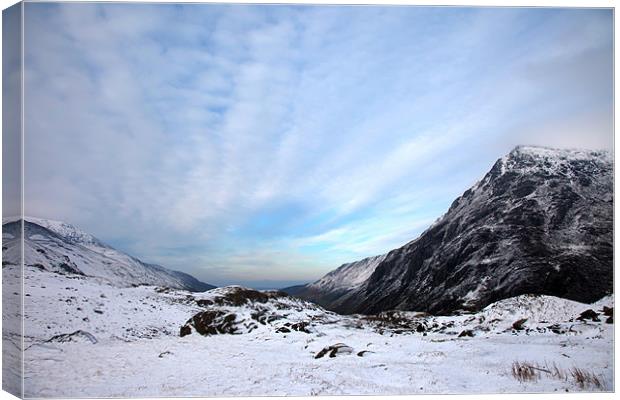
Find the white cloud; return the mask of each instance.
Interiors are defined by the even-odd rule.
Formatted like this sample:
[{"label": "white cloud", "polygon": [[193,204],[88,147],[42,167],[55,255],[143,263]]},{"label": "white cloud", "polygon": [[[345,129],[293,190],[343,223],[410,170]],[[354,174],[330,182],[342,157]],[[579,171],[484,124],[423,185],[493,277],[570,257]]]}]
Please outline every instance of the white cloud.
[{"label": "white cloud", "polygon": [[[26,134],[27,138],[27,213],[71,221],[141,257],[198,274],[202,279],[309,277],[356,256],[384,252],[411,239],[440,214],[445,206],[513,145],[541,132],[547,145],[607,143],[609,136],[610,99],[605,89],[611,78],[594,72],[604,67],[610,52],[611,18],[604,12],[553,12],[530,10],[504,10],[343,7],[211,6],[203,5],[27,4]],[[247,229],[254,218],[269,218],[272,212],[282,216],[282,224],[257,233]],[[571,131],[558,122],[577,107],[584,112]],[[565,74],[550,73],[555,66],[568,66]],[[598,132],[596,140],[581,140],[593,129]],[[323,246],[309,253],[306,248],[312,243]],[[586,94],[588,102],[573,99]],[[570,31],[574,41],[563,38]]]}]

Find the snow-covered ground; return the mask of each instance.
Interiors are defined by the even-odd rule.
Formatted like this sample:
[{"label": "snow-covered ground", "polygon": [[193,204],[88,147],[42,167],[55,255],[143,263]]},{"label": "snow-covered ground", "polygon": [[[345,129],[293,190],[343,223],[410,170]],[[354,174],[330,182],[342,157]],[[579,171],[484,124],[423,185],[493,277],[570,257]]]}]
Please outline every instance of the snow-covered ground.
[{"label": "snow-covered ground", "polygon": [[[411,312],[395,312],[373,317],[336,315],[308,302],[273,294],[273,298],[260,298],[247,302],[233,294],[244,293],[240,287],[222,288],[203,293],[193,293],[147,286],[118,288],[84,276],[68,276],[27,267],[25,279],[25,397],[217,396],[252,395],[299,395],[533,392],[613,390],[613,325],[601,314],[598,322],[577,320],[578,315],[589,308],[601,313],[604,306],[613,307],[613,296],[590,305],[544,296],[522,296],[495,303],[478,313],[457,316],[433,317]],[[236,334],[199,335],[194,327],[189,328],[190,334],[180,337],[181,327],[199,312],[216,312]],[[512,374],[513,362],[529,363],[537,369],[532,380],[520,381]],[[575,367],[597,377],[602,385],[587,384],[582,388],[570,373]],[[322,349],[340,343],[351,348],[331,356],[315,357]],[[19,285],[19,279],[6,279],[18,276],[14,266],[4,266],[5,285]],[[19,295],[9,296],[14,291],[5,286],[5,301],[18,301]],[[522,331],[512,329],[513,322],[525,318]]]}]

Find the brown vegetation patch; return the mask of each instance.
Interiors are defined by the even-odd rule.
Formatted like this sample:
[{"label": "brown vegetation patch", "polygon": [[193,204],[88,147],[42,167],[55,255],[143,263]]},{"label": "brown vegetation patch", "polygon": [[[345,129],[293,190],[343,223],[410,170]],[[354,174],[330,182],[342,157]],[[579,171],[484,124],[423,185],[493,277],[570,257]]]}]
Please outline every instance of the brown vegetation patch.
[{"label": "brown vegetation patch", "polygon": [[540,365],[535,363],[514,361],[512,365],[511,370],[512,376],[520,382],[537,381],[543,376],[566,381],[572,380],[579,388],[583,389],[590,388],[603,389],[604,387],[602,379],[592,372],[576,367],[566,370],[558,367],[555,363],[550,366],[548,364]]}]

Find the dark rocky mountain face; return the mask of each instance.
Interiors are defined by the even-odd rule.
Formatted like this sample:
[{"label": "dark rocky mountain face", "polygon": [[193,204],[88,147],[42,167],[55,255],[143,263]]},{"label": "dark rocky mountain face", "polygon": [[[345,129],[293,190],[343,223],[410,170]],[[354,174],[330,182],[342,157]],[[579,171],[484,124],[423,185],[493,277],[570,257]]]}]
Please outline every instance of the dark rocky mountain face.
[{"label": "dark rocky mountain face", "polygon": [[[497,161],[489,172],[476,184],[453,202],[447,213],[415,240],[398,249],[391,251],[363,284],[332,300],[328,291],[321,297],[315,284],[311,289],[313,300],[336,312],[372,314],[391,309],[424,311],[437,314],[450,313],[460,309],[477,310],[495,301],[522,294],[546,294],[583,302],[593,302],[613,291],[613,158],[608,152],[559,150],[531,147],[518,147]],[[304,289],[296,288],[296,295],[304,297]]]}]

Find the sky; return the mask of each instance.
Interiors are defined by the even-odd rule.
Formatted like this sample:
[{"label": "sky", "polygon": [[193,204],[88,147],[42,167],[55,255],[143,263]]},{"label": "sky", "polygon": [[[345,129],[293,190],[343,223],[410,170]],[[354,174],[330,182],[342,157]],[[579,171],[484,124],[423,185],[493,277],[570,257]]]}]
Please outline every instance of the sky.
[{"label": "sky", "polygon": [[488,171],[496,159],[520,144],[613,150],[612,10],[565,9],[334,6],[270,6],[189,4],[25,3],[25,214],[72,223],[115,247],[141,259],[187,272],[212,285],[241,284],[259,288],[280,287],[314,280],[343,263],[383,253],[413,240],[448,209],[451,202]]}]

